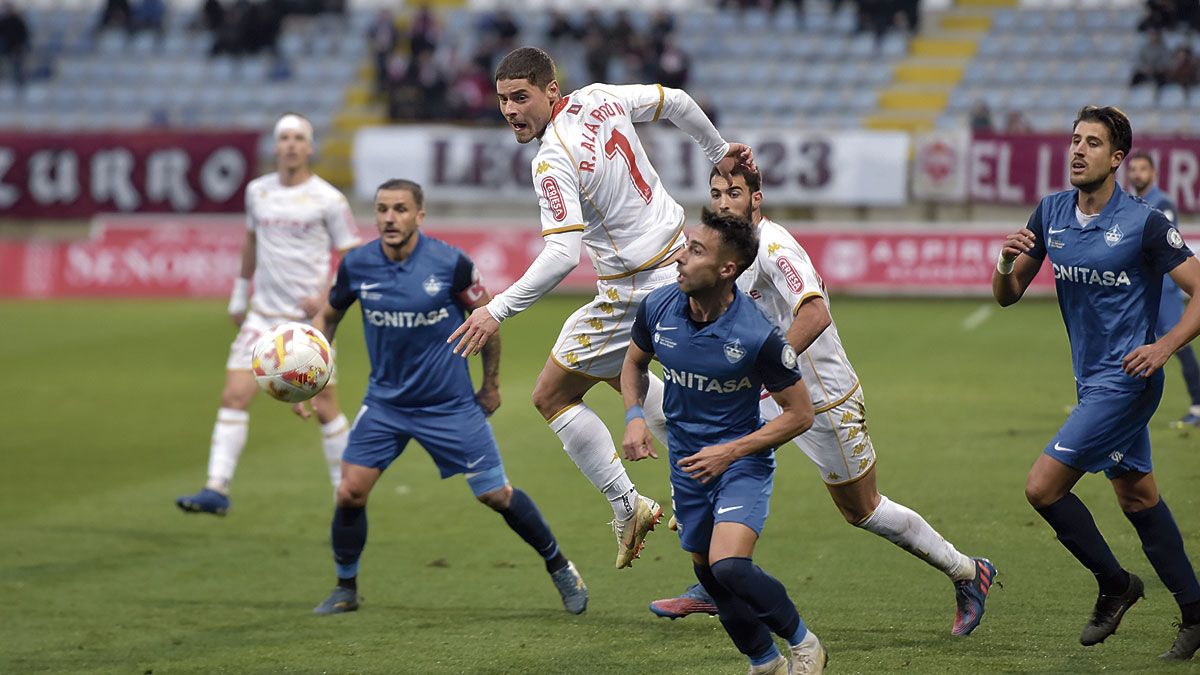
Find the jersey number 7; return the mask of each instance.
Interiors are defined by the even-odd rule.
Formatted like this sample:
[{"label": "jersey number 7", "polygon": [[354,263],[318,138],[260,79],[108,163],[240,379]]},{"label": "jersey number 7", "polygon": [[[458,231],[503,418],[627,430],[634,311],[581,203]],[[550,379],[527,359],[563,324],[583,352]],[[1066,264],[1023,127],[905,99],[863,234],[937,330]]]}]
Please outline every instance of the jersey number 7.
[{"label": "jersey number 7", "polygon": [[610,137],[604,146],[605,156],[610,160],[617,154],[621,155],[628,167],[631,179],[635,187],[646,203],[650,203],[653,197],[651,186],[646,181],[637,165],[633,150],[627,137],[618,130],[613,128]]}]

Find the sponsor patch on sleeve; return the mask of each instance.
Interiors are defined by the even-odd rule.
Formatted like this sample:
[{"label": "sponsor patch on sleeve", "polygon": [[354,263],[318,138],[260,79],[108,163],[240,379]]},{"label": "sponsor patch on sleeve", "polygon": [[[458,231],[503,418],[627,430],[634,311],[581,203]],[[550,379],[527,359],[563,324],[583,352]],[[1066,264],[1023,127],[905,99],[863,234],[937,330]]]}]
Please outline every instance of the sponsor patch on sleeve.
[{"label": "sponsor patch on sleeve", "polygon": [[556,180],[553,176],[547,176],[541,180],[541,187],[543,195],[546,198],[548,206],[554,220],[560,222],[564,221],[567,215],[566,205],[559,186]]},{"label": "sponsor patch on sleeve", "polygon": [[788,258],[783,255],[776,259],[776,264],[783,273],[786,280],[791,291],[795,293],[800,293],[804,287],[803,281],[794,266]]},{"label": "sponsor patch on sleeve", "polygon": [[1178,230],[1174,228],[1169,228],[1167,234],[1167,241],[1173,248],[1180,249],[1184,245],[1184,241]]}]

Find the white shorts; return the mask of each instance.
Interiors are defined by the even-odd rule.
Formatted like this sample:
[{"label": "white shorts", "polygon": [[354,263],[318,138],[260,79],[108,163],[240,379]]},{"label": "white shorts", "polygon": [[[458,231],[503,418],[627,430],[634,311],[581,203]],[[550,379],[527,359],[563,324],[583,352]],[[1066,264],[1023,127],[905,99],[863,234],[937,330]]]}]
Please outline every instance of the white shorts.
[{"label": "white shorts", "polygon": [[[253,352],[254,346],[260,337],[283,323],[294,322],[309,324],[307,320],[302,321],[280,317],[268,317],[253,311],[249,311],[238,332],[230,348],[230,352],[226,363],[227,370],[248,370],[252,369]],[[334,358],[334,366],[331,372],[329,382],[327,386],[336,384],[336,349],[331,347],[331,353]]]},{"label": "white shorts", "polygon": [[550,355],[563,369],[591,379],[604,380],[619,376],[630,340],[631,327],[641,301],[653,290],[675,282],[678,273],[673,263],[663,267],[652,269],[624,278],[597,282],[597,296],[589,303],[578,309],[565,321]]},{"label": "white shorts", "polygon": [[[861,387],[856,387],[853,393],[843,401],[830,408],[816,413],[812,428],[794,439],[793,443],[801,449],[818,468],[825,483],[829,485],[839,485],[851,483],[858,479],[874,465],[876,457],[872,442],[867,432],[864,400]],[[783,411],[772,397],[768,396],[760,402],[760,414],[766,421],[776,417]]]}]

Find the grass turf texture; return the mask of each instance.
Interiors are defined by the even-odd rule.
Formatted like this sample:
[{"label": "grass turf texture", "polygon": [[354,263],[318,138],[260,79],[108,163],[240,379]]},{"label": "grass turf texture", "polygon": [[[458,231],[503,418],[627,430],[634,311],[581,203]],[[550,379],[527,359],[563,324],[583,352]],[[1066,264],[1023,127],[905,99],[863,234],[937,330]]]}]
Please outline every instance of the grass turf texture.
[{"label": "grass turf texture", "polygon": [[[474,501],[462,478],[439,481],[432,462],[414,443],[385,475],[370,499],[370,534],[359,581],[364,604],[357,614],[318,618],[310,612],[334,584],[327,538],[332,503],[314,422],[297,422],[283,404],[258,397],[228,517],[184,515],[171,502],[201,486],[231,328],[217,302],[0,302],[8,382],[1,395],[4,420],[0,482],[0,672],[738,673],[746,668],[716,621],[700,615],[671,623],[651,616],[645,604],[692,584],[691,567],[672,533],[659,528],[632,570],[614,570],[609,508],[573,466],[527,399],[559,325],[579,299],[554,297],[505,325],[502,375],[504,404],[493,421],[511,480],[534,498],[592,590],[589,611],[579,618],[565,614],[538,558],[491,511]],[[1152,571],[1102,477],[1086,477],[1078,488],[1123,563],[1146,580],[1148,594],[1105,645],[1084,649],[1076,641],[1094,600],[1095,584],[1023,500],[1026,469],[1060,423],[1074,395],[1065,335],[1055,305],[1042,301],[996,311],[972,331],[963,326],[981,301],[843,300],[833,304],[839,329],[865,387],[882,493],[917,510],[965,553],[991,557],[1006,588],[993,588],[984,623],[970,639],[950,638],[954,592],[944,576],[881,539],[843,523],[811,465],[793,445],[781,451],[771,515],[755,560],[785,583],[808,623],[829,646],[833,672],[1200,672],[1200,664],[1170,668],[1154,660],[1174,639],[1177,607]],[[1200,433],[1184,438],[1167,427],[1187,406],[1176,363],[1168,363],[1167,394],[1152,427],[1158,481],[1177,516],[1194,560],[1200,560]],[[356,309],[340,333],[340,401],[348,416],[356,412],[368,372]],[[669,504],[664,460],[629,467],[641,491]],[[622,410],[614,392],[595,390],[588,399],[619,434]]]}]

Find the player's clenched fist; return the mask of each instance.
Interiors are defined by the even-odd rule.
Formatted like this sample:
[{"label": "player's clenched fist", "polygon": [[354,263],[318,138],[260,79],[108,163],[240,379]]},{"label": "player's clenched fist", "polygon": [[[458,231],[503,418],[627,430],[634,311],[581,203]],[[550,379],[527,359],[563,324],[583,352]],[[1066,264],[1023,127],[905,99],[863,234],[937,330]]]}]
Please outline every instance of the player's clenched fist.
[{"label": "player's clenched fist", "polygon": [[1015,260],[1020,253],[1027,253],[1032,250],[1035,244],[1035,235],[1029,228],[1023,228],[1020,230],[1011,234],[1006,237],[1002,251],[1002,256],[1005,260],[1010,262]]}]

